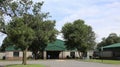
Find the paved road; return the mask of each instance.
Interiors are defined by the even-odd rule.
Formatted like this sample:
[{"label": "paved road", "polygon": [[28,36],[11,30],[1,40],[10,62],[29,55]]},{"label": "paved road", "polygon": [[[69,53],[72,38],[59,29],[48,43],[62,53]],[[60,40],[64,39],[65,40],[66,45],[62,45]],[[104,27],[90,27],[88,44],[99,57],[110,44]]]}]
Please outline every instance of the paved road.
[{"label": "paved road", "polygon": [[[108,64],[94,63],[88,62],[84,62],[73,60],[42,60],[40,61],[29,61],[26,63],[31,64],[43,64],[47,66],[48,67],[120,67],[120,65],[114,65]],[[11,64],[20,64],[23,62],[19,61],[5,61],[1,62],[0,60],[0,66],[3,66]]]}]

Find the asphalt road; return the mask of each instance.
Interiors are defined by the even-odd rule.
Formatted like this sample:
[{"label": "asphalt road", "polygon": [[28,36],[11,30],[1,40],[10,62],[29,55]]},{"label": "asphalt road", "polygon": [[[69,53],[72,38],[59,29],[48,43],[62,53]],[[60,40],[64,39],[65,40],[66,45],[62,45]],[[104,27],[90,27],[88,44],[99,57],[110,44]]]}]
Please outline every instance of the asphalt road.
[{"label": "asphalt road", "polygon": [[[100,63],[99,63],[85,62],[73,60],[39,60],[35,61],[27,61],[28,64],[43,64],[47,66],[48,67],[120,67],[120,65],[104,64]],[[0,67],[7,65],[14,64],[20,64],[23,62],[19,61],[0,61]]]}]

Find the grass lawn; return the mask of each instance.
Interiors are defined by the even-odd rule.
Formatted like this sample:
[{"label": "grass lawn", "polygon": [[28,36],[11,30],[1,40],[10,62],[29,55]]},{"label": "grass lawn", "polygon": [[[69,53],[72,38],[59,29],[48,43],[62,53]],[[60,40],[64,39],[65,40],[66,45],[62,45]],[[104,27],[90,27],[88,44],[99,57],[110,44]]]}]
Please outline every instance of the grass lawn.
[{"label": "grass lawn", "polygon": [[36,64],[29,64],[27,65],[9,65],[5,67],[46,67],[44,65]]},{"label": "grass lawn", "polygon": [[120,64],[120,60],[107,60],[95,59],[91,59],[89,60],[83,60],[86,62],[95,62],[108,64]]}]

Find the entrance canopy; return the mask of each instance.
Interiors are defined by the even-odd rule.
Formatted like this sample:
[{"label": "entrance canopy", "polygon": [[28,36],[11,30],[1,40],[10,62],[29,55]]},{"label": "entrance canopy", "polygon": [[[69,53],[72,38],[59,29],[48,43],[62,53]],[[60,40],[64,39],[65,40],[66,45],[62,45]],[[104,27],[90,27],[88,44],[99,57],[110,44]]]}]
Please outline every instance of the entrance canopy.
[{"label": "entrance canopy", "polygon": [[57,40],[51,43],[49,43],[45,49],[47,51],[62,51],[66,50],[66,49],[64,41],[60,40],[57,39]]},{"label": "entrance canopy", "polygon": [[113,44],[108,46],[104,46],[103,49],[112,48],[120,48],[120,43],[115,43],[117,44]]}]

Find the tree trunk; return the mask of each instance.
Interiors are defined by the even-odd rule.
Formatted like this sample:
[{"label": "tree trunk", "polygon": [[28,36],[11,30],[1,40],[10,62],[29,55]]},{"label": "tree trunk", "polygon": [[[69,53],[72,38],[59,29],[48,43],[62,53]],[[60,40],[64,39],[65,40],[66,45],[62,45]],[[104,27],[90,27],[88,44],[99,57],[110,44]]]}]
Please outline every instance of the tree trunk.
[{"label": "tree trunk", "polygon": [[37,60],[37,53],[38,52],[34,53],[35,57],[35,60]]},{"label": "tree trunk", "polygon": [[81,58],[80,51],[78,51],[79,58]]},{"label": "tree trunk", "polygon": [[37,51],[35,49],[33,52],[33,57],[36,61],[37,57]]},{"label": "tree trunk", "polygon": [[87,52],[85,51],[83,52],[82,53],[82,58],[85,59],[87,58]]},{"label": "tree trunk", "polygon": [[24,51],[23,49],[23,57],[22,60],[23,58],[22,63],[24,65],[28,64],[27,63],[27,56],[26,58],[27,52],[27,47]]},{"label": "tree trunk", "polygon": [[42,59],[43,59],[43,51],[39,51],[39,58]]},{"label": "tree trunk", "polygon": [[84,57],[85,53],[83,51],[82,54],[82,59],[85,59],[85,55]]}]

